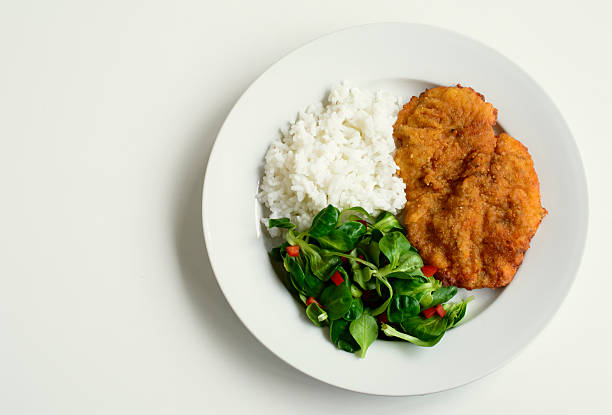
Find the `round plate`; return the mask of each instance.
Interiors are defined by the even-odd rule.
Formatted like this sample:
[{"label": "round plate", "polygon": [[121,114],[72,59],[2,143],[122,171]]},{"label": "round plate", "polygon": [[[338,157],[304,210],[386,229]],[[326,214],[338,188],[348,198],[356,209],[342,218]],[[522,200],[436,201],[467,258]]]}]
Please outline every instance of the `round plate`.
[{"label": "round plate", "polygon": [[[433,27],[412,24],[394,23],[354,27],[322,37],[294,51],[271,67],[252,84],[235,105],[219,133],[208,163],[203,194],[203,228],[210,261],[218,282],[230,305],[251,333],[281,359],[303,372],[324,382],[355,391],[385,395],[418,395],[449,389],[480,378],[504,364],[540,332],[556,311],[570,288],[581,259],[587,228],[587,196],[585,176],[579,154],[568,127],[556,107],[538,85],[516,65],[495,51],[463,36]],[[513,282],[506,289],[473,291],[477,301],[469,307],[469,321],[447,333],[441,342],[433,348],[421,348],[407,343],[377,341],[369,348],[366,359],[336,349],[323,330],[312,325],[276,274],[267,252],[272,243],[260,224],[261,208],[256,198],[265,153],[271,141],[279,135],[279,129],[307,105],[323,98],[333,83],[349,79],[359,86],[371,88],[381,87],[407,99],[433,85],[461,85],[473,87],[498,109],[498,122],[509,133],[528,147],[541,182],[542,204],[548,211]]]}]

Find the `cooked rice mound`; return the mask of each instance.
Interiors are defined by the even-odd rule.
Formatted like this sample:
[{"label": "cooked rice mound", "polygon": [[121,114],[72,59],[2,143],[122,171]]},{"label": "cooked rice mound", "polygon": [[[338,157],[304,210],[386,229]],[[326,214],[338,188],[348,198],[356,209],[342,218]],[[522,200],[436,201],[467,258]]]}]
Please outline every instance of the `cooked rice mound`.
[{"label": "cooked rice mound", "polygon": [[[333,87],[324,104],[319,102],[309,105],[270,146],[265,157],[265,171],[258,198],[271,211],[263,221],[267,224],[269,218],[288,217],[301,230],[307,229],[318,212],[330,203],[340,209],[359,205],[373,214],[383,209],[394,214],[403,208],[406,201],[404,182],[396,175],[398,168],[393,158],[395,151],[393,128],[400,106],[399,98],[383,91],[370,92],[359,89],[344,82]],[[277,229],[270,229],[271,235],[277,235]]]}]

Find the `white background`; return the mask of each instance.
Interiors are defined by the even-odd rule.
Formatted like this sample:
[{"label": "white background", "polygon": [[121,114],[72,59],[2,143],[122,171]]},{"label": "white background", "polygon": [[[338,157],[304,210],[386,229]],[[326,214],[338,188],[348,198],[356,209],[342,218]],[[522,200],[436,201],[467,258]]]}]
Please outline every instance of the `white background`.
[{"label": "white background", "polygon": [[[492,1],[227,1],[1,1],[0,6],[0,401],[0,414],[315,413],[379,413],[445,410],[454,413],[610,413],[610,390],[612,319],[609,305],[612,154],[612,100],[611,7],[609,1],[562,2],[510,1],[496,7]],[[586,168],[590,197],[590,228],[582,265],[570,294],[548,327],[511,363],[486,378],[451,391],[422,397],[396,398],[369,396],[340,390],[309,378],[279,360],[253,338],[232,312],[216,284],[205,251],[201,229],[201,187],[207,159],[219,127],[239,95],[264,70],[289,51],[318,36],[348,26],[379,21],[403,21],[427,23],[456,31],[488,44],[517,63],[539,83],[558,106],[574,134]],[[539,304],[524,304],[537,314]]]}]

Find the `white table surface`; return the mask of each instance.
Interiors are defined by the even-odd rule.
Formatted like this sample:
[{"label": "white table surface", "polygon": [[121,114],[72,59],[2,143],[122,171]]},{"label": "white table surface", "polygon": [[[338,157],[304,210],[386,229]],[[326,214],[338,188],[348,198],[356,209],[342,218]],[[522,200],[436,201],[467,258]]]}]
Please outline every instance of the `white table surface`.
[{"label": "white table surface", "polygon": [[[117,414],[258,413],[281,414],[345,413],[358,414],[444,410],[453,413],[611,413],[610,391],[612,314],[610,310],[610,260],[612,152],[612,70],[610,2],[559,2],[511,1],[495,8],[492,1],[218,1],[3,1],[0,5],[0,345],[0,414]],[[582,265],[572,290],[550,325],[517,357],[499,371],[469,385],[435,395],[407,398],[376,397],[349,392],[313,380],[280,361],[248,333],[224,300],[210,268],[202,238],[200,212],[201,187],[207,159],[220,125],[242,91],[264,70],[289,51],[318,36],[348,26],[379,21],[407,21],[433,24],[473,37],[500,51],[527,71],[555,101],[574,134],[586,167],[590,197],[590,229]],[[538,304],[524,304],[538,313]]]}]

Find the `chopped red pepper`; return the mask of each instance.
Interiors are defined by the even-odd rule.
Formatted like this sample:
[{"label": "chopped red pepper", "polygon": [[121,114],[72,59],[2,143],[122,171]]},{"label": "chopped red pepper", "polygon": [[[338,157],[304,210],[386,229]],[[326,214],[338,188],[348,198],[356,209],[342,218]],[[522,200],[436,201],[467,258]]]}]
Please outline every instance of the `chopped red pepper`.
[{"label": "chopped red pepper", "polygon": [[435,307],[431,307],[431,308],[426,309],[422,311],[423,314],[427,319],[431,317],[436,313],[436,309]]},{"label": "chopped red pepper", "polygon": [[364,305],[369,305],[374,302],[375,298],[375,290],[368,290],[364,291],[361,297],[361,298],[364,303]]},{"label": "chopped red pepper", "polygon": [[368,225],[366,221],[364,220],[358,220],[355,222],[357,222],[361,223],[367,230]]},{"label": "chopped red pepper", "polygon": [[438,270],[435,266],[429,265],[424,265],[421,269],[423,273],[426,277],[430,277],[434,275],[437,271]]},{"label": "chopped red pepper", "polygon": [[[349,258],[343,257],[341,257],[343,263],[347,263],[349,260]],[[358,258],[362,260],[366,260],[365,259],[363,255],[358,255]],[[350,252],[345,253],[348,255],[350,255]]]},{"label": "chopped red pepper", "polygon": [[292,257],[295,257],[299,255],[299,245],[295,245],[291,246],[287,246],[286,250],[288,255]]},{"label": "chopped red pepper", "polygon": [[446,311],[444,308],[442,304],[439,304],[435,306],[435,310],[437,314],[441,317],[443,317],[446,315]]},{"label": "chopped red pepper", "polygon": [[311,305],[309,304],[316,303],[318,305],[322,308],[322,306],[320,304],[314,297],[310,296],[311,297],[308,297],[305,304],[307,305],[305,306]]},{"label": "chopped red pepper", "polygon": [[341,274],[337,271],[335,271],[331,277],[331,281],[337,286],[338,286],[345,281],[344,280]]},{"label": "chopped red pepper", "polygon": [[[342,261],[343,264],[347,263],[349,260],[349,258],[345,257],[341,257]],[[351,255],[351,251],[346,251],[348,252],[344,252],[345,255]]]},{"label": "chopped red pepper", "polygon": [[386,312],[381,314],[377,316],[376,315],[377,320],[382,324],[382,323],[386,323],[385,324],[389,322],[387,313]]}]

